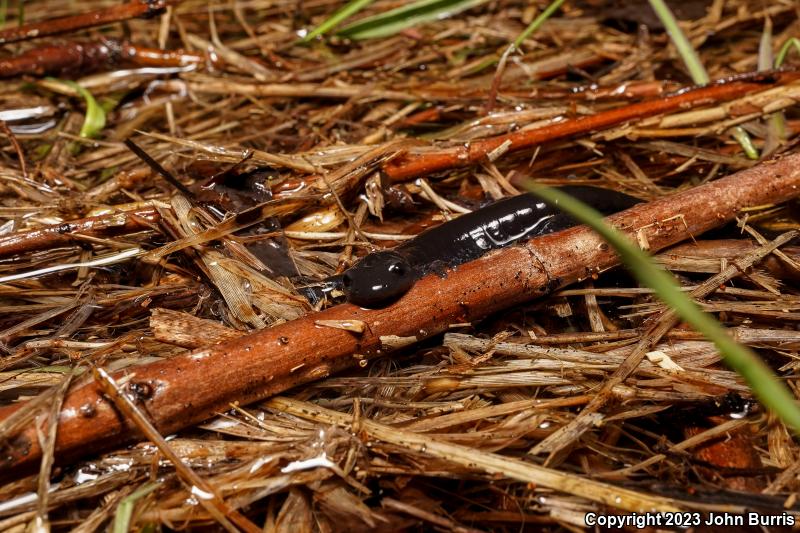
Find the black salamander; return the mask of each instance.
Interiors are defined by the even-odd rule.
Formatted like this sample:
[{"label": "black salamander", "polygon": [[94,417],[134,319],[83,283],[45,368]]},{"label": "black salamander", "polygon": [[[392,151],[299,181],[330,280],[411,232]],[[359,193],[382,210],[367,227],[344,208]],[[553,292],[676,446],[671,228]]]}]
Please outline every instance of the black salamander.
[{"label": "black salamander", "polygon": [[[423,232],[416,237],[390,250],[370,253],[341,275],[342,287],[349,302],[367,308],[382,307],[397,299],[410,289],[417,280],[431,273],[442,274],[446,270],[476,259],[490,251],[541,235],[558,231],[577,225],[576,221],[556,208],[529,194],[506,198]],[[593,207],[606,216],[636,205],[640,200],[625,194],[610,190],[587,186],[563,186],[560,190]]]}]

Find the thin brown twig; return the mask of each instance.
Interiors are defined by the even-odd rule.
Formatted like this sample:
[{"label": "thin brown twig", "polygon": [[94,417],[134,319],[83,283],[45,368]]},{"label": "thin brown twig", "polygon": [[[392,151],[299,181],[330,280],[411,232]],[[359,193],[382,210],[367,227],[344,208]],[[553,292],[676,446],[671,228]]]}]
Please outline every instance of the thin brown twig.
[{"label": "thin brown twig", "polygon": [[50,479],[55,456],[55,449],[58,426],[57,421],[68,389],[72,382],[73,373],[70,373],[59,386],[46,418],[47,423],[46,425],[47,431],[43,445],[44,450],[39,475],[37,492],[38,494],[37,523],[42,527],[46,527],[47,518],[48,502],[50,490]]},{"label": "thin brown twig", "polygon": [[609,128],[626,122],[680,110],[684,111],[688,107],[700,106],[733,99],[751,93],[771,88],[774,84],[785,84],[800,78],[800,72],[775,73],[774,78],[765,77],[766,84],[756,81],[740,81],[717,83],[657,99],[629,105],[594,114],[560,122],[529,130],[523,130],[437,150],[428,148],[411,152],[386,164],[383,169],[393,181],[403,181],[410,178],[467,166],[483,161],[494,151],[501,147],[510,152],[533,147],[543,143]]},{"label": "thin brown twig", "polygon": [[0,258],[12,256],[32,251],[52,248],[73,243],[77,236],[83,235],[94,236],[118,235],[146,229],[160,219],[160,215],[155,207],[144,207],[134,210],[86,218],[58,224],[54,224],[35,229],[21,231],[0,236]]},{"label": "thin brown twig", "polygon": [[502,54],[499,60],[497,68],[488,94],[486,103],[483,110],[483,114],[486,115],[490,114],[494,107],[496,102],[498,91],[500,87],[505,70],[509,55],[515,52],[516,48],[512,42]]},{"label": "thin brown twig", "polygon": [[103,392],[104,396],[112,401],[115,407],[130,420],[143,435],[157,446],[159,450],[173,465],[176,471],[191,493],[204,508],[226,529],[234,533],[238,532],[237,526],[243,530],[252,533],[257,533],[261,531],[257,526],[236,510],[229,507],[213,487],[186,465],[172,449],[164,438],[156,429],[142,412],[127,395],[122,392],[115,380],[104,369],[93,365],[92,370],[94,381]]},{"label": "thin brown twig", "polygon": [[24,178],[28,180],[27,168],[24,153],[15,135],[8,126],[5,121],[0,120],[0,130],[7,135],[14,148],[14,149],[17,154],[21,172]]}]

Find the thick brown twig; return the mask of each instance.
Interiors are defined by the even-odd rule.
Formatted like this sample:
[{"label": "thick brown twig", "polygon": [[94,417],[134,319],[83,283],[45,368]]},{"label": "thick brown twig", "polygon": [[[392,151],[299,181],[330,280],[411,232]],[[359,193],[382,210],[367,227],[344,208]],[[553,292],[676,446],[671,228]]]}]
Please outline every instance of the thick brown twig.
[{"label": "thick brown twig", "polygon": [[76,15],[28,23],[18,27],[13,27],[0,31],[0,44],[9,43],[79,30],[127,20],[134,18],[155,16],[167,6],[167,0],[134,0],[127,3]]},{"label": "thick brown twig", "polygon": [[[185,355],[119,371],[113,379],[127,378],[127,388],[152,418],[155,427],[163,433],[170,433],[226,410],[232,402],[247,404],[315,379],[319,379],[372,356],[381,355],[399,340],[411,344],[446,330],[450,324],[467,322],[538,296],[618,264],[618,259],[608,245],[587,227],[579,227],[535,239],[525,245],[504,249],[462,266],[443,279],[431,275],[418,282],[407,295],[386,309],[368,310],[346,304]],[[744,207],[784,201],[800,195],[800,153],[769,162],[675,196],[641,205],[609,218],[612,223],[656,251],[731,220]],[[63,405],[57,444],[58,458],[62,461],[140,436],[103,395],[101,388],[91,381],[72,388]],[[35,462],[41,452],[33,428],[7,439],[0,470],[4,472]],[[333,326],[338,321],[359,322],[365,325],[362,335]],[[22,404],[0,410],[0,421],[27,407]]]}]

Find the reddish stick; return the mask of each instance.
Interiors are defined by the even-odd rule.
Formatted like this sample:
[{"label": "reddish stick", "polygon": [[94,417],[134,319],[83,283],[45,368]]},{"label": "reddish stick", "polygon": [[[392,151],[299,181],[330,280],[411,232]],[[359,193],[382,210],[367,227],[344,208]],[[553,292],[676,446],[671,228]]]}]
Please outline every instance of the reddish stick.
[{"label": "reddish stick", "polygon": [[[502,146],[508,151],[514,151],[535,146],[547,142],[593,131],[603,130],[626,122],[700,105],[706,105],[739,97],[771,87],[774,83],[767,84],[751,81],[735,81],[727,83],[716,84],[653,100],[637,103],[595,114],[555,123],[535,129],[510,133],[442,149],[424,149],[410,153],[404,157],[397,157],[384,166],[384,170],[393,181],[402,181],[415,177],[450,169],[464,167],[485,160],[488,154]],[[800,73],[777,73],[778,85],[800,78]]]},{"label": "reddish stick", "polygon": [[108,43],[84,43],[68,42],[55,45],[47,45],[30,50],[16,56],[0,60],[0,78],[8,78],[20,75],[34,75],[57,74],[70,71],[83,73],[94,70],[111,62],[115,49]]},{"label": "reddish stick", "polygon": [[[556,234],[540,237],[520,246],[499,250],[450,272],[444,280],[432,275],[419,281],[405,297],[385,309],[367,310],[345,304],[184,355],[115,372],[115,380],[127,380],[127,388],[161,433],[171,433],[228,409],[231,403],[248,404],[349,367],[365,356],[379,355],[385,348],[381,338],[392,334],[414,342],[446,330],[450,324],[477,320],[492,313],[536,297],[617,264],[619,259],[606,243],[588,228],[581,226]],[[608,219],[630,235],[641,232],[654,252],[729,221],[743,207],[786,201],[800,195],[800,153],[757,166],[675,196],[635,207]],[[70,391],[64,401],[56,446],[60,462],[139,437],[132,425],[121,417],[94,382],[85,380]],[[41,453],[35,429],[28,428],[14,438],[8,438],[0,460],[0,472],[8,474],[18,467],[31,466]],[[317,325],[318,320],[364,321],[365,331],[361,336],[338,328]],[[0,409],[0,420],[5,419],[22,406],[16,405]]]},{"label": "reddish stick", "polygon": [[0,31],[0,44],[8,43],[47,36],[89,28],[140,17],[149,17],[157,14],[167,6],[167,0],[134,0],[127,3],[76,15],[31,22],[18,27],[9,28]]},{"label": "reddish stick", "polygon": [[51,225],[36,229],[22,231],[0,236],[0,258],[37,250],[50,248],[60,245],[75,242],[74,235],[79,234],[91,236],[103,236],[128,233],[145,229],[151,224],[159,220],[160,216],[154,207],[144,207],[139,209],[112,214],[86,218],[74,221]]},{"label": "reddish stick", "polygon": [[8,78],[21,75],[37,75],[69,73],[78,73],[82,75],[101,68],[113,65],[121,60],[139,65],[158,67],[176,67],[205,62],[206,58],[202,55],[180,50],[166,50],[142,47],[109,39],[102,42],[76,42],[70,41],[44,45],[6,59],[0,59],[0,78]]}]

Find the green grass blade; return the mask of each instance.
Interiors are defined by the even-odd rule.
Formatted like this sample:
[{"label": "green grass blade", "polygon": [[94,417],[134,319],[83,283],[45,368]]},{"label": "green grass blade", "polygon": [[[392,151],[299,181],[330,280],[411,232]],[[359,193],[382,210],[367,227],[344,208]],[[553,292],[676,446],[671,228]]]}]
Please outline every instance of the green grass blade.
[{"label": "green grass blade", "polygon": [[[698,85],[706,85],[710,82],[710,78],[702,64],[698,55],[685,35],[680,28],[676,19],[671,11],[663,0],[648,0],[651,6],[662,23],[686,66],[694,83]],[[742,147],[747,157],[751,159],[758,159],[759,154],[746,131],[738,126],[733,129],[733,136]]]},{"label": "green grass blade", "polygon": [[771,18],[765,18],[764,27],[761,38],[759,42],[757,69],[759,71],[764,71],[771,70],[773,66],[772,49],[772,27]]},{"label": "green grass blade", "polygon": [[542,26],[564,2],[564,0],[555,0],[547,6],[543,12],[536,17],[522,33],[518,36],[514,42],[514,46],[517,50],[528,37]]},{"label": "green grass blade", "polygon": [[[759,43],[758,62],[757,67],[759,71],[769,71],[780,66],[777,60],[773,58],[772,47],[773,36],[771,19],[767,16],[764,23],[764,29]],[[774,151],[782,142],[786,137],[786,126],[783,112],[779,111],[771,114],[768,120],[768,125],[766,142],[764,148],[765,153]]]},{"label": "green grass blade", "polygon": [[[538,16],[537,16],[515,40],[513,44],[514,49],[518,50],[524,41],[528,38],[543,25],[564,2],[564,0],[555,0]],[[503,52],[498,52],[488,57],[467,71],[465,75],[474,75],[498,63]]]},{"label": "green grass blade", "polygon": [[50,82],[66,86],[77,92],[84,100],[86,104],[86,112],[83,125],[82,126],[79,135],[86,138],[92,138],[98,136],[106,124],[106,112],[98,103],[90,92],[75,82],[70,80],[61,80],[53,78],[45,78]]},{"label": "green grass blade", "polygon": [[388,37],[410,27],[418,25],[423,23],[446,18],[486,2],[489,0],[420,0],[407,5],[363,19],[340,30],[337,34],[353,39],[364,39]]},{"label": "green grass blade", "polygon": [[775,59],[775,67],[778,68],[782,65],[789,51],[793,46],[800,54],[800,40],[794,37],[787,40],[781,47]]},{"label": "green grass blade", "polygon": [[559,208],[592,228],[614,247],[623,262],[643,285],[650,287],[682,319],[713,342],[722,355],[726,363],[744,378],[762,404],[779,416],[784,423],[800,435],[800,408],[795,397],[789,390],[752,350],[735,342],[712,316],[702,311],[693,300],[683,293],[673,276],[654,262],[651,258],[619,231],[605,223],[601,214],[590,207],[557,190],[529,183],[525,186],[533,193],[551,204],[557,204]]},{"label": "green grass blade", "polygon": [[315,38],[328,32],[345,20],[366,7],[375,0],[351,0],[351,1],[302,38],[300,42],[307,42]]},{"label": "green grass blade", "polygon": [[121,500],[117,508],[112,528],[112,533],[127,533],[130,529],[130,524],[136,502],[160,487],[160,483],[150,483],[144,485],[131,494]]},{"label": "green grass blade", "polygon": [[745,130],[739,126],[735,126],[732,131],[732,135],[744,150],[745,154],[749,159],[756,160],[759,158],[759,153],[752,140]]},{"label": "green grass blade", "polygon": [[674,16],[663,0],[648,0],[651,6],[664,26],[670,38],[676,47],[694,82],[694,83],[701,85],[709,84],[710,79],[700,60],[698,55],[685,35],[681,30]]}]

